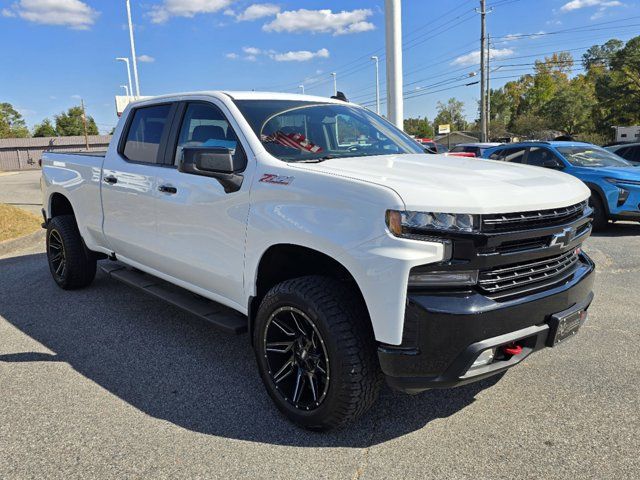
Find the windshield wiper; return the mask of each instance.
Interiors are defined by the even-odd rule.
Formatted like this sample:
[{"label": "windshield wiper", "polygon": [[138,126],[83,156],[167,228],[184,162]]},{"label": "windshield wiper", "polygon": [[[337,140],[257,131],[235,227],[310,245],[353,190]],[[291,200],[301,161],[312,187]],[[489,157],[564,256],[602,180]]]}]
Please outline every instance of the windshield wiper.
[{"label": "windshield wiper", "polygon": [[326,160],[333,159],[339,157],[332,155],[327,155],[322,157],[310,159],[297,160],[293,162],[297,163],[320,163]]}]

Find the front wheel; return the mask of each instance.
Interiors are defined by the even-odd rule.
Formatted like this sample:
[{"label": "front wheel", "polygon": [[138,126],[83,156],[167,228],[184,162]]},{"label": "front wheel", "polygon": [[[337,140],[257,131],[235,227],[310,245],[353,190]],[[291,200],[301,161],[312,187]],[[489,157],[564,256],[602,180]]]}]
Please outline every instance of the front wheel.
[{"label": "front wheel", "polygon": [[263,299],[257,314],[253,340],[258,366],[267,391],[278,408],[292,421],[312,430],[326,430],[344,425],[367,411],[376,400],[382,381],[373,334],[364,306],[355,292],[334,279],[316,276],[308,276],[285,281],[272,288]]},{"label": "front wheel", "polygon": [[96,272],[96,255],[87,249],[82,239],[73,215],[62,215],[51,218],[47,225],[46,248],[48,261],[51,273],[57,285],[66,290],[82,288],[89,285],[94,279]]},{"label": "front wheel", "polygon": [[593,210],[593,227],[594,231],[599,231],[603,230],[607,227],[608,223],[608,219],[606,210],[602,201],[596,192],[592,194],[589,200],[589,204]]}]

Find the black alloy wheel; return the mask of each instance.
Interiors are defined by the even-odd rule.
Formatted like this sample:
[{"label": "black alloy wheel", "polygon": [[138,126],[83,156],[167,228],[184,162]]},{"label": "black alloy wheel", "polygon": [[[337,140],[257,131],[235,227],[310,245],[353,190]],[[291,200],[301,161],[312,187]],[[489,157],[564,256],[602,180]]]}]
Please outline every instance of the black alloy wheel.
[{"label": "black alloy wheel", "polygon": [[268,372],[278,393],[291,405],[297,409],[308,411],[318,408],[325,398],[329,387],[330,377],[330,363],[325,343],[317,328],[308,316],[299,309],[286,305],[274,311],[268,319],[263,338],[263,353],[267,362]]},{"label": "black alloy wheel", "polygon": [[47,247],[48,259],[50,264],[50,268],[56,282],[62,282],[67,272],[67,264],[65,248],[60,233],[56,230],[52,228],[49,232]]}]

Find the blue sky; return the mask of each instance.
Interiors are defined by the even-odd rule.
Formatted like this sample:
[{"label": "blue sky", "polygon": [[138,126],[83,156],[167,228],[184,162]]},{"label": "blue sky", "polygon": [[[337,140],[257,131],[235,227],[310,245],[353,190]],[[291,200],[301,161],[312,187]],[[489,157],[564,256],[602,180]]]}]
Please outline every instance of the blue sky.
[{"label": "blue sky", "polygon": [[[298,85],[305,84],[307,94],[330,95],[334,87],[329,72],[337,73],[338,89],[357,102],[372,105],[374,97],[374,68],[369,56],[380,55],[381,91],[385,95],[384,49],[384,1],[347,0],[261,1],[227,0],[132,0],[141,90],[143,95],[210,89],[300,91]],[[119,86],[127,83],[125,65],[113,59],[130,55],[124,0],[1,0],[0,13],[0,101],[9,101],[22,112],[30,126],[73,106],[82,97],[102,132],[108,131],[117,123],[113,96],[125,92]],[[488,31],[493,38],[493,73],[492,88],[532,70],[533,61],[558,50],[569,50],[578,60],[587,47],[614,37],[626,40],[640,32],[640,3],[630,0],[486,0],[493,10],[487,17]],[[435,116],[436,103],[454,97],[465,102],[468,119],[475,119],[479,85],[463,86],[478,69],[479,21],[476,0],[403,0],[404,71],[405,116]],[[579,61],[574,73],[580,73]]]}]

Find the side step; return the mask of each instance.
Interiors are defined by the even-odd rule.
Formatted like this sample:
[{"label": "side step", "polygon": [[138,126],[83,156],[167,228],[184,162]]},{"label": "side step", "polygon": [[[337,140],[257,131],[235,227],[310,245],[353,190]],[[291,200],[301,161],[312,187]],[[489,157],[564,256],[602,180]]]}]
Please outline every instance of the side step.
[{"label": "side step", "polygon": [[239,334],[247,332],[247,317],[230,308],[199,296],[180,287],[171,284],[154,276],[130,268],[118,262],[110,261],[99,263],[101,270],[109,276],[128,285],[139,289],[155,297],[184,310],[210,323],[228,333]]}]

